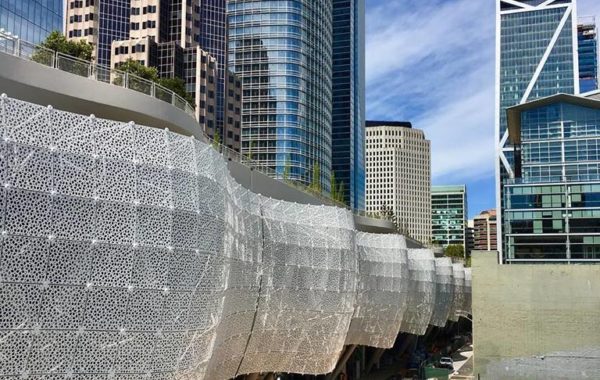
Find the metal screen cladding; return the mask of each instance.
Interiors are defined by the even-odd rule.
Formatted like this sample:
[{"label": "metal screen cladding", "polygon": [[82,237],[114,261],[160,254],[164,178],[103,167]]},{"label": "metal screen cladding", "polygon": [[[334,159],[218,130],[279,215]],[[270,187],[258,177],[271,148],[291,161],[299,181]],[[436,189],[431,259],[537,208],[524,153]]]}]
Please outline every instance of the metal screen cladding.
[{"label": "metal screen cladding", "polygon": [[263,255],[263,278],[255,323],[240,370],[241,374],[259,372],[290,372],[306,374],[327,373],[333,369],[342,350],[354,308],[357,276],[357,263],[354,246],[354,226],[352,214],[346,210],[333,207],[304,205],[276,200],[265,199],[262,205],[264,242]]},{"label": "metal screen cladding", "polygon": [[439,327],[443,327],[446,325],[449,315],[454,296],[453,270],[451,258],[446,257],[442,257],[440,258],[435,258],[436,278],[436,300],[430,324]]},{"label": "metal screen cladding", "polygon": [[461,316],[466,317],[471,314],[472,302],[472,275],[471,268],[464,268],[465,276],[465,285],[464,292],[465,290],[463,305],[462,310],[460,314]]},{"label": "metal screen cladding", "polygon": [[398,334],[405,311],[408,297],[409,276],[406,243],[404,237],[397,235],[384,235],[358,232],[356,236],[356,242],[359,266],[359,275],[358,288],[354,314],[346,340],[346,344],[352,344],[383,348],[388,348],[392,347]]},{"label": "metal screen cladding", "polygon": [[464,306],[465,294],[465,274],[464,265],[456,262],[453,266],[454,295],[454,296],[449,316],[449,320],[454,321],[458,321],[461,315],[462,310]]},{"label": "metal screen cladding", "polygon": [[418,335],[423,335],[426,331],[432,316],[436,293],[436,272],[433,252],[429,249],[408,249],[408,263],[410,276],[407,309],[404,315],[400,330],[403,332]]},{"label": "metal screen cladding", "polygon": [[403,236],[357,233],[350,211],[333,207],[304,205],[265,198],[242,187],[230,176],[225,159],[208,144],[164,130],[69,113],[4,97],[0,98],[0,305],[0,378],[150,379],[223,380],[243,374],[263,372],[322,374],[332,371],[346,343],[386,348],[393,344],[398,331],[423,334],[429,322],[442,324],[445,314],[433,312],[451,307],[452,318],[471,308],[464,295],[470,288],[462,266],[453,265],[452,284],[461,290],[452,297],[436,288],[449,281],[443,265],[435,266],[431,250],[407,250]]}]

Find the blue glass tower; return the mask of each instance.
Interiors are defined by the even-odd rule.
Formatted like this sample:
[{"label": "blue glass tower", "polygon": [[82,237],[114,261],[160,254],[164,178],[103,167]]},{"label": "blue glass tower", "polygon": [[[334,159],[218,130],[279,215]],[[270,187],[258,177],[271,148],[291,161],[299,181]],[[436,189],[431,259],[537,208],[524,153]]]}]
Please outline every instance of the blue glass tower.
[{"label": "blue glass tower", "polygon": [[63,19],[63,0],[17,0],[15,1],[0,1],[0,27],[11,33],[17,35],[24,40],[35,43],[42,41],[51,32],[55,30],[62,31]]},{"label": "blue glass tower", "polygon": [[577,53],[576,0],[556,0],[552,1],[536,0],[497,0],[497,29],[496,114],[496,136],[498,144],[498,156],[496,173],[497,183],[498,230],[498,249],[503,252],[503,240],[502,221],[504,206],[504,181],[515,177],[514,166],[514,147],[509,143],[508,136],[506,111],[508,107],[560,93],[574,94],[579,92],[579,79]]},{"label": "blue glass tower", "polygon": [[[332,109],[332,0],[263,1],[249,0],[230,0],[228,4],[228,20],[229,34],[228,61],[229,69],[241,78],[243,86],[242,109],[242,153],[256,161],[259,165],[273,170],[273,176],[303,183],[320,182],[324,193],[329,193],[332,149],[331,135]],[[319,178],[312,179],[315,173],[320,173]]]},{"label": "blue glass tower", "polygon": [[560,94],[511,107],[508,111],[509,129],[509,138],[515,149],[514,178],[505,181],[504,196],[504,222],[503,229],[506,262],[600,262],[600,99],[597,91],[584,96]]},{"label": "blue glass tower", "polygon": [[364,0],[333,0],[333,81],[332,144],[332,169],[335,174],[336,181],[343,186],[345,203],[356,209],[365,209],[365,165],[364,160],[365,152],[365,103],[364,96],[365,90],[364,67]]},{"label": "blue glass tower", "polygon": [[597,30],[594,17],[590,19],[580,20],[578,27],[578,45],[580,92],[584,93],[598,89],[598,65]]}]

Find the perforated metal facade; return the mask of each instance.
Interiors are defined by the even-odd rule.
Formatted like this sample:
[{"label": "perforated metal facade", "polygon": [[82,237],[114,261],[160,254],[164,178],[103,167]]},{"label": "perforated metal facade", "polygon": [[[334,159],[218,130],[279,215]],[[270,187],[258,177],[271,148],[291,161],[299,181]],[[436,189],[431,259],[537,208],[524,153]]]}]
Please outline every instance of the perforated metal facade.
[{"label": "perforated metal facade", "polygon": [[[0,181],[1,248],[0,261],[0,377],[159,379],[224,379],[255,372],[287,372],[322,374],[332,370],[347,341],[388,348],[399,331],[422,334],[433,315],[437,281],[433,256],[430,250],[407,250],[402,236],[356,233],[352,214],[341,208],[305,205],[265,198],[237,185],[228,172],[226,162],[210,145],[169,131],[73,114],[2,97],[0,101]],[[460,298],[452,310],[465,310],[464,298]],[[462,290],[465,273],[456,268]],[[405,299],[409,309],[403,314]]]}]

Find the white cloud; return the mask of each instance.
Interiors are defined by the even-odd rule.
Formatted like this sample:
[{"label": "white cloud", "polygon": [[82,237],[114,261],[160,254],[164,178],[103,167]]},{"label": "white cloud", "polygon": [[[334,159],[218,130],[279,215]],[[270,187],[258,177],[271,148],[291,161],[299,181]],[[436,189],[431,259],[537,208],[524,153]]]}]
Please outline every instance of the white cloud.
[{"label": "white cloud", "polygon": [[386,1],[368,10],[367,19],[367,76],[368,92],[367,99],[368,117],[395,120],[409,119],[416,128],[423,129],[432,143],[432,168],[434,178],[462,179],[466,181],[484,175],[492,175],[494,166],[494,25],[494,4],[490,1],[456,0],[435,1],[431,0],[398,0],[393,2]]}]

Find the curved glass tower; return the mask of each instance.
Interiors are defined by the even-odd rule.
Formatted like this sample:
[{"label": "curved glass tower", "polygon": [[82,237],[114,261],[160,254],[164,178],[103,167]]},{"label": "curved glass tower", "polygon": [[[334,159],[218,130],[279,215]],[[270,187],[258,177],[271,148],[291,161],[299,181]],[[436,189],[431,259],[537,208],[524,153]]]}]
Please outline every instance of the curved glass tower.
[{"label": "curved glass tower", "polygon": [[229,31],[228,67],[243,79],[242,134],[242,153],[262,165],[273,169],[277,177],[308,183],[313,181],[313,173],[319,173],[319,180],[325,193],[329,193],[331,166],[332,79],[332,0],[296,0],[282,1],[230,0],[228,4]]}]

